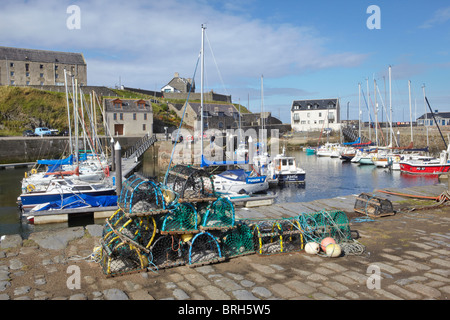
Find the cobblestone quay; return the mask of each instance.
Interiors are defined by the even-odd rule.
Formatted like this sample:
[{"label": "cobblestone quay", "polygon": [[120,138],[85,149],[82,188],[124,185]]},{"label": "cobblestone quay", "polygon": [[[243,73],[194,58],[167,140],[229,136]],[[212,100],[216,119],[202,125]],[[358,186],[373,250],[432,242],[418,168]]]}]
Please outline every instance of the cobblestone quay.
[{"label": "cobblestone quay", "polygon": [[0,300],[182,300],[188,302],[194,300],[270,300],[274,299],[327,300],[447,300],[450,295],[450,207],[444,205],[425,210],[419,210],[376,219],[372,222],[353,223],[352,229],[357,230],[361,238],[357,240],[367,248],[364,254],[330,258],[318,255],[309,255],[304,252],[263,256],[254,254],[235,258],[221,263],[193,268],[183,266],[108,278],[103,274],[100,264],[89,258],[100,238],[103,225],[70,228],[58,231],[47,231],[31,234],[28,240],[16,235],[5,236],[0,244]]}]

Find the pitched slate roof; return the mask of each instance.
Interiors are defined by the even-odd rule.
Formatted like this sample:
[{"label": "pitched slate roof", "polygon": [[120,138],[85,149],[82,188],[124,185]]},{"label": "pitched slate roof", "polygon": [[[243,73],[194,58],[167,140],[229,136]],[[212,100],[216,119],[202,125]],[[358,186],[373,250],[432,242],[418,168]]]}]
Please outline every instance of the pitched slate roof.
[{"label": "pitched slate roof", "polygon": [[[437,118],[444,118],[446,119],[450,118],[450,112],[434,112],[434,116]],[[433,115],[430,113],[426,113],[428,114],[424,114],[420,117],[416,119],[418,120],[420,119],[424,119],[426,118],[430,120],[434,119],[433,118]]]},{"label": "pitched slate roof", "polygon": [[77,53],[63,52],[42,50],[32,49],[28,49],[8,47],[0,47],[0,59],[3,60],[4,59],[18,61],[29,61],[33,62],[54,63],[68,64],[81,65],[86,65],[86,62],[82,53]]},{"label": "pitched slate roof", "polygon": [[[203,111],[208,113],[209,116],[218,116],[219,112],[223,112],[223,115],[226,116],[233,117],[234,113],[238,113],[238,111],[234,105],[230,104],[216,104],[204,103],[203,107]],[[201,104],[199,103],[189,103],[192,108],[197,114],[199,116],[200,116],[200,112]]]},{"label": "pitched slate roof", "polygon": [[[292,104],[291,111],[298,110],[306,110],[328,109],[330,108],[335,109],[339,104],[339,99],[315,99],[313,100],[294,100]],[[308,105],[311,107],[308,109]]]},{"label": "pitched slate roof", "polygon": [[[119,112],[117,111],[126,112],[152,112],[151,102],[149,100],[131,99],[124,99],[118,98],[112,99],[110,98],[108,99],[104,98],[105,108],[107,112]],[[139,107],[138,103],[142,104]],[[144,109],[141,107],[145,105]],[[118,107],[116,106],[120,106],[120,110]]]},{"label": "pitched slate roof", "polygon": [[179,77],[177,73],[176,73],[174,78],[166,85],[162,88],[169,86],[175,89],[175,92],[181,92],[185,93],[190,91],[190,87],[192,87],[192,88],[191,92],[195,92],[195,83],[191,80],[193,79],[187,79]]}]

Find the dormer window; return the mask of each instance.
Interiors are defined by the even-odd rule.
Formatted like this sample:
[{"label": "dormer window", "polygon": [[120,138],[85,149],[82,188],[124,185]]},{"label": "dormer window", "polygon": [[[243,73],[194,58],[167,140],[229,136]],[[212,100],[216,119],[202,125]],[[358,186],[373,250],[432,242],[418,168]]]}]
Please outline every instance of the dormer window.
[{"label": "dormer window", "polygon": [[123,108],[122,107],[122,100],[118,99],[116,99],[112,101],[114,108],[119,109]]},{"label": "dormer window", "polygon": [[139,109],[145,109],[146,103],[144,100],[138,100],[136,103]]}]

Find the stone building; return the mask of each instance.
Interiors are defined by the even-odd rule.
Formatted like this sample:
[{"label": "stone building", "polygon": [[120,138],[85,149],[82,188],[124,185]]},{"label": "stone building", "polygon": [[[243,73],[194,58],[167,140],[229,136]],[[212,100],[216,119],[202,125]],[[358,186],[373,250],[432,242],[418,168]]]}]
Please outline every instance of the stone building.
[{"label": "stone building", "polygon": [[180,93],[195,92],[195,85],[194,81],[190,78],[182,78],[180,77],[178,72],[176,72],[173,79],[166,85],[162,88],[161,87],[161,92],[166,93]]},{"label": "stone building", "polygon": [[[204,103],[203,107],[204,119],[204,129],[214,128],[222,130],[223,129],[237,128],[237,124],[239,120],[239,112],[233,104],[221,103]],[[183,122],[190,127],[194,127],[195,122],[201,120],[201,104],[194,102],[188,102],[184,115]],[[169,104],[169,110],[172,110],[176,112],[177,116],[181,118],[183,115],[185,104]]]},{"label": "stone building", "polygon": [[117,98],[115,99],[105,99],[103,101],[103,105],[106,116],[106,122],[111,134],[116,136],[120,135],[129,136],[143,136],[148,133],[151,135],[153,134],[153,112],[151,102],[150,100],[124,99]]},{"label": "stone building", "polygon": [[76,53],[29,49],[6,47],[0,47],[0,85],[35,86],[45,86],[49,85],[58,86],[64,86],[64,68],[68,72],[74,75],[80,85],[87,85],[87,65],[82,53]]}]

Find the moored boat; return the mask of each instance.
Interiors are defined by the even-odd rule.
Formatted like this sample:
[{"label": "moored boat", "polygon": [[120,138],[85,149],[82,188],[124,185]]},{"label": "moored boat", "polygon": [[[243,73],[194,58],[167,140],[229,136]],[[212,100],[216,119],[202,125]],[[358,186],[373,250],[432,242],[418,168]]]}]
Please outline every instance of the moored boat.
[{"label": "moored boat", "polygon": [[243,169],[235,169],[233,170],[228,170],[218,174],[212,176],[213,178],[215,190],[219,194],[232,196],[234,195],[251,194],[267,190],[269,187],[266,175],[259,175],[252,171],[246,171]]}]

